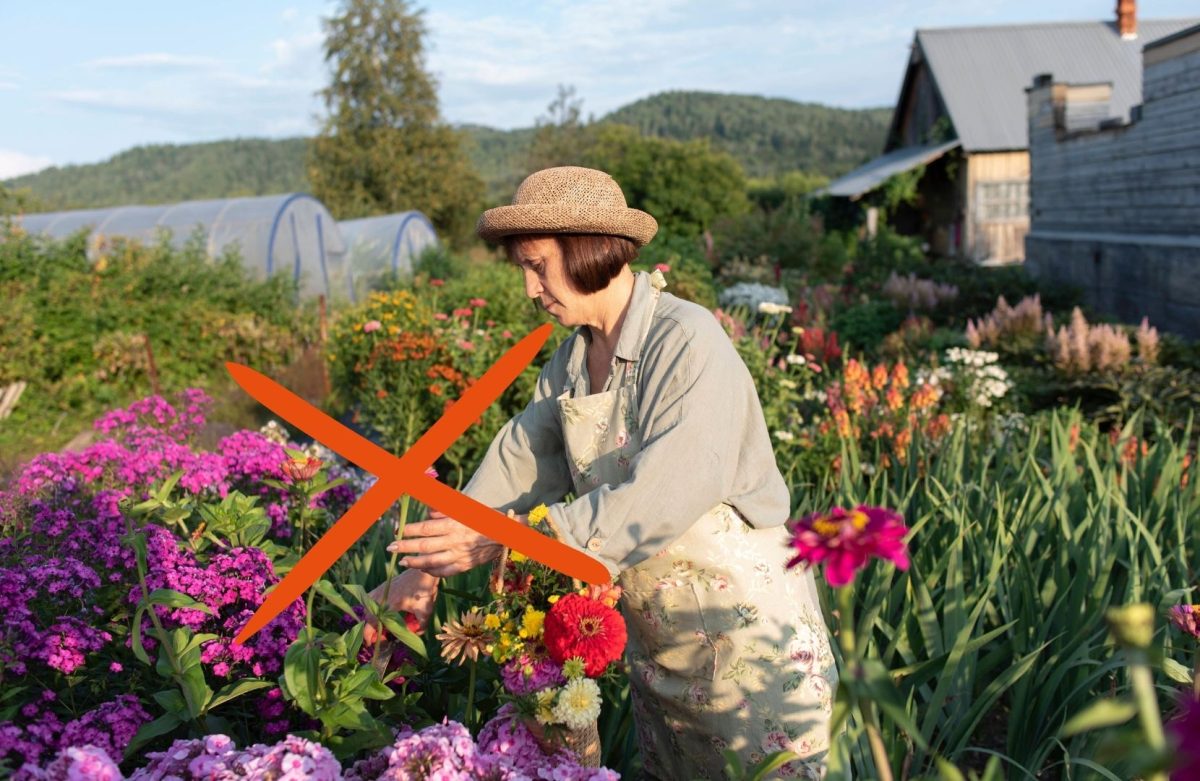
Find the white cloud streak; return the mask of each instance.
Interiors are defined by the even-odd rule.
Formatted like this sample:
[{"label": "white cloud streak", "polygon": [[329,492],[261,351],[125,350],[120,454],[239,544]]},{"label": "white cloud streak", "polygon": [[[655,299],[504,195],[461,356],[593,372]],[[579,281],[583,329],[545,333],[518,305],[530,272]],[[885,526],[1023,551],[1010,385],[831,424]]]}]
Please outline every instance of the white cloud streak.
[{"label": "white cloud streak", "polygon": [[29,155],[15,150],[5,149],[0,149],[0,180],[8,179],[37,171],[50,166],[54,163],[50,158],[34,155]]}]

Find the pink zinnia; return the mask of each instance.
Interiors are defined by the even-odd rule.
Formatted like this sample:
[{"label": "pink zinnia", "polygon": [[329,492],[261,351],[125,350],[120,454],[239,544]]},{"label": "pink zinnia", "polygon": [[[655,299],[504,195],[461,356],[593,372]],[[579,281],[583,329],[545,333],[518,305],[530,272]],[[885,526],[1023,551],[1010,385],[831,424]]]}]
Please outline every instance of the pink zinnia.
[{"label": "pink zinnia", "polygon": [[1200,616],[1197,612],[1197,605],[1176,605],[1169,609],[1168,618],[1178,629],[1196,638],[1200,638]]},{"label": "pink zinnia", "polygon": [[458,308],[453,310],[453,315],[456,317],[469,317],[473,314],[473,310],[468,307],[464,308]]},{"label": "pink zinnia", "polygon": [[476,297],[469,300],[469,304],[473,307],[480,308],[487,306],[487,301],[484,299]]},{"label": "pink zinnia", "polygon": [[445,284],[444,280],[437,278],[432,278],[429,282],[430,285],[434,287],[440,287]]},{"label": "pink zinnia", "polygon": [[364,324],[362,329],[364,333],[370,333],[378,330],[382,328],[382,323],[378,320],[371,320]]},{"label": "pink zinnia", "polygon": [[670,265],[663,263],[659,263],[655,265],[655,270],[656,270],[662,273],[669,273],[671,269]]},{"label": "pink zinnia", "polygon": [[790,568],[802,563],[814,565],[825,561],[825,575],[830,585],[836,587],[848,584],[872,556],[890,560],[900,569],[907,570],[909,565],[906,545],[903,538],[908,532],[901,515],[889,509],[862,505],[852,510],[835,507],[826,513],[814,513],[789,523],[793,536],[790,544],[798,553],[786,564]]}]

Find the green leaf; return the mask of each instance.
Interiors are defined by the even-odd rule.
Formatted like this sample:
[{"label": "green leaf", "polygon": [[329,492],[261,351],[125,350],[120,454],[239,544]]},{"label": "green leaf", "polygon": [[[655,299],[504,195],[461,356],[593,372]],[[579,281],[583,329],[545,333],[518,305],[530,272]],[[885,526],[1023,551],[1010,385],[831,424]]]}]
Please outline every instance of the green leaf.
[{"label": "green leaf", "polygon": [[381,617],[381,623],[390,635],[403,643],[423,660],[428,659],[423,641],[402,623],[396,619],[397,613],[391,612]]},{"label": "green leaf", "polygon": [[1091,704],[1071,718],[1062,728],[1060,732],[1060,737],[1069,737],[1088,731],[1116,726],[1125,723],[1137,715],[1137,707],[1134,703],[1105,698]]},{"label": "green leaf", "polygon": [[135,612],[132,624],[131,637],[131,648],[136,658],[148,666],[152,663],[143,645],[141,628],[143,615],[148,608],[141,606]]},{"label": "green leaf", "polygon": [[283,683],[285,692],[292,701],[309,716],[317,716],[316,692],[312,689],[317,679],[309,674],[320,664],[320,646],[301,635],[289,648],[285,655]]},{"label": "green leaf", "polygon": [[139,755],[139,749],[151,740],[171,732],[183,723],[178,717],[171,713],[167,713],[152,721],[142,725],[126,748],[123,755],[124,759],[129,759]]},{"label": "green leaf", "polygon": [[168,607],[194,609],[211,615],[212,611],[208,606],[183,593],[170,589],[163,588],[152,591],[144,601],[147,605],[160,605]]},{"label": "green leaf", "polygon": [[769,754],[758,764],[748,769],[747,781],[762,781],[767,778],[770,773],[788,762],[799,759],[799,756],[790,751],[784,750]]},{"label": "green leaf", "polygon": [[153,694],[152,697],[166,712],[173,713],[182,718],[188,716],[186,701],[179,689],[167,689]]},{"label": "green leaf", "polygon": [[325,600],[348,616],[359,620],[353,609],[349,604],[338,592],[336,586],[326,579],[320,579],[316,584],[317,591]]},{"label": "green leaf", "polygon": [[944,758],[938,756],[936,760],[939,781],[966,781],[966,779],[961,771],[953,764]]},{"label": "green leaf", "polygon": [[1182,664],[1175,660],[1168,657],[1163,658],[1163,671],[1173,682],[1190,685],[1193,681],[1193,675],[1192,671]]},{"label": "green leaf", "polygon": [[219,689],[208,704],[208,710],[214,709],[225,703],[250,692],[276,686],[277,682],[258,679],[248,678],[228,684]]}]

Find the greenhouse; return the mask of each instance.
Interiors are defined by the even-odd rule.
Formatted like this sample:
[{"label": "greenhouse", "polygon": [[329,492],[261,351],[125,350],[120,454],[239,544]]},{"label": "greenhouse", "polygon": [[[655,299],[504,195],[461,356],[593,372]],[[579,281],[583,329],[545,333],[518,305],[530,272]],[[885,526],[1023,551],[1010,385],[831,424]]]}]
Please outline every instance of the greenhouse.
[{"label": "greenhouse", "polygon": [[346,264],[353,281],[353,294],[356,300],[363,300],[366,294],[381,278],[393,274],[410,275],[415,263],[425,249],[437,246],[438,240],[434,227],[423,213],[415,210],[399,213],[339,222],[339,229],[347,247]]},{"label": "greenhouse", "polygon": [[227,250],[237,249],[246,267],[259,278],[286,272],[299,282],[302,297],[313,297],[323,293],[331,300],[344,299],[354,294],[346,263],[345,245],[335,220],[325,206],[314,197],[299,192],[277,195],[195,201],[149,206],[141,205],[26,215],[18,219],[25,231],[62,238],[90,228],[89,252],[94,258],[104,238],[118,236],[153,242],[166,233],[174,246],[182,246],[198,232],[210,257],[216,257]]}]

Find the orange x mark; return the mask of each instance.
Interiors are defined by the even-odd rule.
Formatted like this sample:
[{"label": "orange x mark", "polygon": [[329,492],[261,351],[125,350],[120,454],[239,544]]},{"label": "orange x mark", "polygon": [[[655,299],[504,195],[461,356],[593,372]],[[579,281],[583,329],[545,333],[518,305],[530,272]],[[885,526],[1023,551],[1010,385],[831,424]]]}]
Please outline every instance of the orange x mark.
[{"label": "orange x mark", "polygon": [[379,478],[338,520],[271,591],[234,640],[241,645],[304,593],[405,492],[475,530],[545,565],[591,585],[609,582],[608,570],[596,559],[514,521],[423,473],[455,441],[512,382],[534,358],[551,333],[551,324],[544,324],[512,347],[476,382],[441,417],[400,459],[344,426],[282,386],[254,370],[230,361],[225,366],[240,386],[258,402],[342,456]]}]

